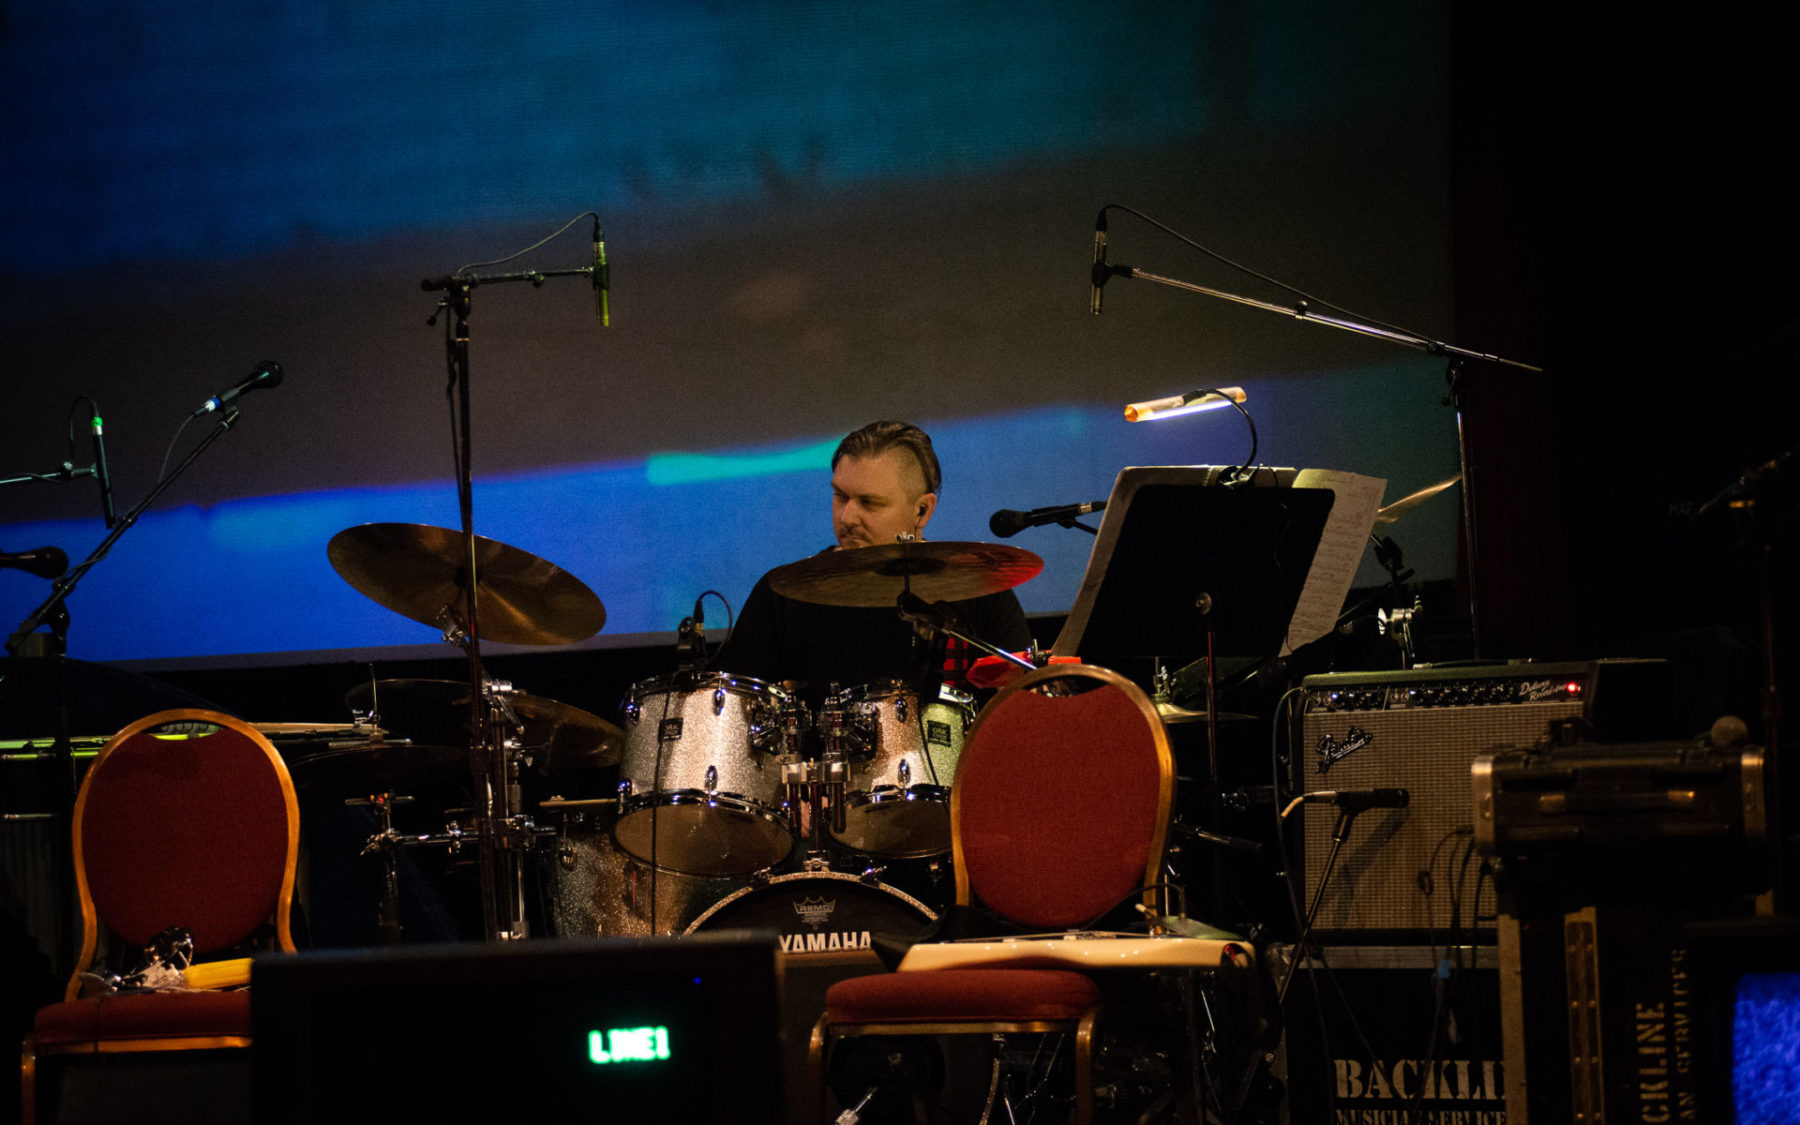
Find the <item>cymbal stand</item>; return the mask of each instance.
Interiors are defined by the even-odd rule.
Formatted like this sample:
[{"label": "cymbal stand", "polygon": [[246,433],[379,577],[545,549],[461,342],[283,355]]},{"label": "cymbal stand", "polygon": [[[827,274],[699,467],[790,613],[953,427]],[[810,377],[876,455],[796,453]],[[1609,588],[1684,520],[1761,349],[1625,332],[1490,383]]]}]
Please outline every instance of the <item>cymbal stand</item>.
[{"label": "cymbal stand", "polygon": [[515,765],[499,732],[500,719],[484,693],[479,638],[477,548],[472,506],[472,466],[469,328],[473,288],[485,284],[528,282],[539,288],[550,277],[581,276],[593,278],[598,294],[604,294],[604,261],[597,215],[595,219],[596,264],[573,269],[479,275],[468,266],[450,275],[422,280],[423,291],[444,293],[439,309],[426,322],[434,326],[441,311],[451,313],[445,324],[447,391],[455,394],[453,417],[457,424],[455,448],[457,483],[466,570],[460,615],[470,688],[471,766],[479,791],[480,865],[485,937],[492,942],[527,938],[529,926],[523,914],[523,849],[531,844],[531,834],[517,832],[518,794]]}]

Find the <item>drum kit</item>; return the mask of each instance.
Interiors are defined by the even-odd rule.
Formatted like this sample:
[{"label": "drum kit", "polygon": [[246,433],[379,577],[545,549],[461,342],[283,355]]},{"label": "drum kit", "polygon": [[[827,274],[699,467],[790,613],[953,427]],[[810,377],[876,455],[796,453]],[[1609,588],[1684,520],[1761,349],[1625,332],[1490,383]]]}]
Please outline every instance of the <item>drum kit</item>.
[{"label": "drum kit", "polygon": [[[547,927],[557,935],[649,936],[753,925],[776,928],[785,947],[799,954],[867,947],[871,931],[916,929],[947,904],[952,887],[949,788],[975,711],[973,697],[946,686],[932,699],[897,680],[836,689],[811,710],[794,686],[688,666],[630,687],[616,723],[483,675],[478,683],[416,679],[371,680],[345,697],[355,722],[327,740],[312,729],[280,740],[302,787],[356,795],[350,802],[371,809],[380,827],[361,850],[384,859],[383,935],[399,941],[399,856],[408,849],[446,849],[451,855],[482,844],[535,865]],[[772,571],[770,585],[787,597],[831,605],[929,605],[1002,591],[1036,576],[1042,562],[1027,550],[986,544],[932,542],[832,552]],[[371,524],[340,531],[328,548],[333,567],[353,587],[394,612],[443,629],[446,641],[458,641],[468,570],[461,533],[417,524]],[[599,598],[568,572],[517,548],[476,536],[481,638],[527,645],[571,644],[597,632],[606,619]],[[542,797],[496,824],[492,809],[446,810],[441,830],[400,833],[392,816],[408,787],[491,777],[477,728],[486,722],[502,741],[513,808],[535,778],[578,779],[578,791],[616,766],[616,792],[602,797]]]}]

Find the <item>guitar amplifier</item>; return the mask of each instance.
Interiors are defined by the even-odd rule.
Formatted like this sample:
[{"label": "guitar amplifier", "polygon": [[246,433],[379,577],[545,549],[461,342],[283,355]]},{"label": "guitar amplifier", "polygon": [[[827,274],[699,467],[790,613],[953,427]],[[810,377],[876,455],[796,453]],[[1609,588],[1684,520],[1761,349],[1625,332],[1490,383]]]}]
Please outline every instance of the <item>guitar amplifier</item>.
[{"label": "guitar amplifier", "polygon": [[1370,808],[1353,819],[1328,880],[1324,878],[1338,816],[1327,803],[1308,803],[1304,833],[1305,903],[1310,906],[1323,879],[1326,888],[1314,922],[1315,932],[1348,940],[1417,940],[1458,927],[1469,932],[1484,893],[1488,916],[1493,914],[1493,888],[1481,878],[1473,837],[1472,763],[1484,751],[1541,744],[1568,729],[1579,729],[1589,738],[1631,738],[1664,722],[1665,707],[1654,702],[1673,698],[1666,664],[1658,660],[1603,660],[1560,663],[1529,663],[1311,676],[1302,681],[1304,716],[1298,787],[1305,793],[1401,788],[1409,793],[1406,808]]}]

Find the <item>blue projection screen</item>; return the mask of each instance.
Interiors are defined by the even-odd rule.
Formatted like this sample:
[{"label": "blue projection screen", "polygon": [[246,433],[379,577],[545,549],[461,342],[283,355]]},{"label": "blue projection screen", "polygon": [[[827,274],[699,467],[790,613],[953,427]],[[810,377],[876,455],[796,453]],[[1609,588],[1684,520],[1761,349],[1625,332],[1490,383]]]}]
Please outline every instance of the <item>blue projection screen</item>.
[{"label": "blue projection screen", "polygon": [[[1455,432],[1437,362],[1351,335],[1136,281],[1113,280],[1101,318],[1087,312],[1094,215],[1104,203],[1130,204],[1266,274],[1430,336],[1455,338],[1449,315],[1447,16],[1432,3],[1391,1],[1349,16],[1321,3],[1277,14],[1204,3],[1013,6],[938,3],[546,4],[368,5],[275,2],[267,5],[80,3],[9,10],[0,38],[9,160],[0,177],[2,479],[92,462],[86,395],[100,406],[120,509],[138,500],[207,426],[197,421],[170,446],[184,415],[270,358],[284,365],[284,384],[241,400],[242,418],[120,541],[71,597],[71,656],[145,662],[277,660],[434,644],[437,632],[375,606],[332,572],[324,548],[336,531],[370,521],[457,525],[443,331],[420,280],[526,248],[586,209],[600,212],[612,269],[611,327],[600,327],[585,279],[477,288],[471,326],[476,531],[561,565],[596,591],[609,609],[602,645],[669,632],[706,588],[739,603],[760,572],[829,543],[828,454],[841,434],[879,416],[917,420],[935,436],[946,478],[933,538],[985,540],[991,511],[1102,498],[1125,465],[1234,462],[1249,452],[1242,421],[1229,411],[1135,427],[1122,421],[1123,403],[1221,384],[1247,387],[1265,463],[1345,469],[1387,479],[1390,500],[1455,473]],[[76,478],[0,489],[0,553],[56,544],[78,561],[104,537],[95,482]],[[1276,302],[1296,300],[1114,211],[1111,260]],[[1013,540],[1046,558],[1044,574],[1019,592],[1028,612],[1065,612],[1081,576],[1089,537],[1052,527]],[[1452,573],[1454,493],[1393,530],[1422,578]],[[586,222],[500,269],[564,269],[592,260]],[[41,578],[0,570],[0,621],[9,631],[48,591]]]}]

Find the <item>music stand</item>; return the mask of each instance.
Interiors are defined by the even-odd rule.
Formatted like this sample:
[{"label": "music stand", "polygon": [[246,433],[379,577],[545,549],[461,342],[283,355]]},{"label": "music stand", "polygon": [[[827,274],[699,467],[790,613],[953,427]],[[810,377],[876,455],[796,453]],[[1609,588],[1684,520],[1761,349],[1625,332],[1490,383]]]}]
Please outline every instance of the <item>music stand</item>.
[{"label": "music stand", "polygon": [[1222,485],[1225,469],[1209,466],[1124,468],[1117,477],[1077,597],[1052,653],[1097,662],[1128,657],[1195,658],[1204,654],[1209,631],[1216,640],[1214,649],[1241,655],[1271,656],[1283,645],[1336,495],[1328,488],[1294,487],[1294,469],[1257,469],[1242,484]]},{"label": "music stand", "polygon": [[[1296,470],[1263,468],[1235,480],[1219,467],[1125,467],[1116,478],[1076,601],[1051,653],[1101,663],[1123,657],[1205,658],[1207,666],[1207,816],[1214,831],[1221,822],[1215,654],[1221,650],[1265,658],[1284,647],[1337,496],[1331,488],[1295,487]],[[1224,912],[1224,859],[1216,846],[1210,856],[1214,921]],[[1209,842],[1230,842],[1208,834]]]}]

